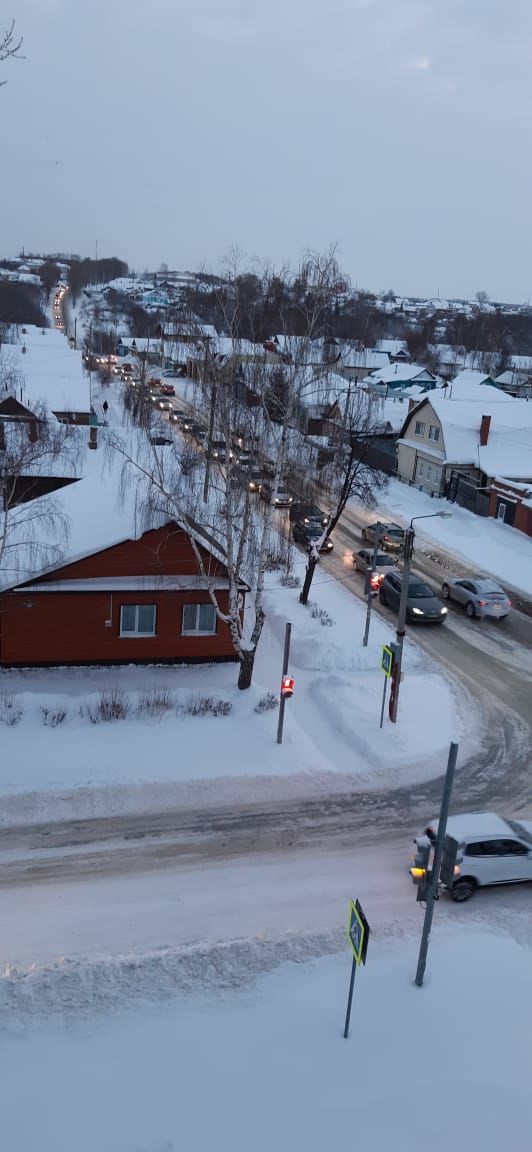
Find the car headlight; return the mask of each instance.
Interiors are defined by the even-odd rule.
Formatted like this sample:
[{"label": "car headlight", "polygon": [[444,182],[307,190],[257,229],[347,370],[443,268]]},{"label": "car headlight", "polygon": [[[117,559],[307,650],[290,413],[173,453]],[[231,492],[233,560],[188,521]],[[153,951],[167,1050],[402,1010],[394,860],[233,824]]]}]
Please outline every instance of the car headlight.
[{"label": "car headlight", "polygon": [[412,611],[414,615],[423,615],[423,611],[415,607],[412,610]]},{"label": "car headlight", "polygon": [[442,615],[446,615],[448,611],[446,607],[444,606],[442,606],[440,613]]}]

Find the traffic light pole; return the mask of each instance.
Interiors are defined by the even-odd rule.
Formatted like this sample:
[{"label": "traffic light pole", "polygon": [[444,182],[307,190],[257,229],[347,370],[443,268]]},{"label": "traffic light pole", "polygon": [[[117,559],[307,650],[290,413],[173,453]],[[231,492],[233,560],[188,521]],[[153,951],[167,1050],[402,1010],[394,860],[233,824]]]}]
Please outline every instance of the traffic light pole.
[{"label": "traffic light pole", "polygon": [[415,534],[412,525],[405,530],[404,547],[404,561],[401,582],[401,588],[396,639],[398,649],[393,671],[392,695],[390,705],[390,719],[395,723],[397,719],[398,705],[402,663],[403,647],[403,642],[406,630],[406,615],[410,572]]},{"label": "traffic light pole", "polygon": [[363,640],[363,646],[367,646],[369,637],[373,596],[372,591],[371,578],[374,574],[376,570],[378,552],[381,536],[381,532],[377,529],[375,533],[374,547],[373,549],[371,573],[366,573],[367,589],[367,609],[365,629]]},{"label": "traffic light pole", "polygon": [[458,751],[458,743],[451,743],[449,753],[441,804],[434,862],[430,877],[430,882],[427,893],[425,914],[415,979],[415,984],[420,988],[423,983],[435,902],[438,897],[439,878],[445,839],[448,814]]},{"label": "traffic light pole", "polygon": [[[288,671],[291,633],[291,623],[286,623],[285,635],[281,684]],[[280,697],[279,712],[277,734],[277,743],[282,745],[285,706],[286,702],[286,697],[281,689]]]}]

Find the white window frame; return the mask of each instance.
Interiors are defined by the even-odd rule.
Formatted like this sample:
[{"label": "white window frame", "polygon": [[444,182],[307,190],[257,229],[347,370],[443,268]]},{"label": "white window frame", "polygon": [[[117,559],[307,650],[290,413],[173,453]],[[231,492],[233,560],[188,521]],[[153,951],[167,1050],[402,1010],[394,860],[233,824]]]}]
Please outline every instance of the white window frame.
[{"label": "white window frame", "polygon": [[[120,638],[129,638],[133,639],[156,636],[157,618],[157,606],[154,602],[153,604],[120,604]],[[142,632],[138,630],[139,609],[153,608],[153,630],[148,632]],[[122,621],[124,609],[135,609],[135,630],[124,630]]]},{"label": "white window frame", "polygon": [[424,463],[422,460],[418,460],[418,463],[417,474],[419,478],[423,478],[424,472]]},{"label": "white window frame", "polygon": [[429,439],[435,443],[439,442],[440,431],[440,427],[431,425],[429,427]]},{"label": "white window frame", "polygon": [[415,422],[414,430],[414,434],[420,437],[424,437],[426,429],[426,423],[419,420]]},{"label": "white window frame", "polygon": [[[181,620],[181,635],[186,636],[207,636],[216,635],[217,625],[217,618],[215,608],[213,604],[204,601],[195,603],[191,602],[182,605]],[[200,609],[206,607],[212,609],[213,615],[213,625],[212,629],[204,630],[200,630],[198,626],[199,622]],[[184,627],[185,610],[195,608],[196,627],[192,629]]]}]

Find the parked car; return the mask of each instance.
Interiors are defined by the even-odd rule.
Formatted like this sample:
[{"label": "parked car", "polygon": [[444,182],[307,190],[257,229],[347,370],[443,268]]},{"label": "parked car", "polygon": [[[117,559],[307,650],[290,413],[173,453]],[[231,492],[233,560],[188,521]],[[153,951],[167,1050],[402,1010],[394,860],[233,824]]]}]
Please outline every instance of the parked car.
[{"label": "parked car", "polygon": [[173,444],[174,442],[172,438],[162,435],[154,435],[150,437],[150,444],[157,446],[168,446]]},{"label": "parked car", "polygon": [[[281,482],[278,486],[277,494],[274,502],[276,507],[290,507],[293,501],[293,497]],[[261,498],[267,503],[271,503],[272,501],[274,487],[271,481],[265,480],[262,484],[260,491]]]},{"label": "parked car", "polygon": [[365,526],[362,532],[362,536],[363,540],[374,545],[375,535],[378,529],[379,532],[379,543],[383,550],[389,551],[402,552],[404,545],[404,529],[399,525],[394,523],[376,522],[373,524]]},{"label": "parked car", "polygon": [[511,602],[502,588],[490,577],[480,575],[471,577],[451,579],[443,583],[441,591],[443,598],[452,600],[462,605],[465,609],[466,614],[470,617],[502,619],[507,616],[511,607]]},{"label": "parked car", "polygon": [[[455,839],[459,844],[453,882],[448,889],[453,900],[463,902],[470,898],[478,887],[532,881],[532,821],[505,819],[493,812],[467,813],[450,817],[447,822],[447,834]],[[434,846],[437,838],[438,819],[436,819],[425,829],[425,836]],[[416,837],[414,843],[423,842],[423,837]]]},{"label": "parked car", "polygon": [[290,519],[291,523],[307,524],[313,522],[321,523],[324,527],[328,523],[329,517],[316,505],[309,503],[293,502],[290,508]]},{"label": "parked car", "polygon": [[[308,549],[311,543],[320,539],[323,531],[323,527],[320,523],[316,522],[308,524],[296,522],[293,526],[293,537],[295,542],[303,544]],[[326,554],[330,553],[333,549],[333,542],[331,538],[327,537],[320,547],[318,552]]]},{"label": "parked car", "polygon": [[[417,576],[411,575],[409,579],[406,614],[406,618],[409,623],[427,623],[442,624],[447,616],[447,610],[431,587]],[[379,589],[379,599],[382,604],[398,612],[400,599],[403,574],[399,570],[390,571],[384,576]]]},{"label": "parked car", "polygon": [[[379,587],[385,575],[396,565],[398,561],[396,556],[382,552],[378,552],[375,561],[375,586]],[[363,549],[352,553],[353,566],[358,571],[364,574],[373,570],[373,550]]]}]

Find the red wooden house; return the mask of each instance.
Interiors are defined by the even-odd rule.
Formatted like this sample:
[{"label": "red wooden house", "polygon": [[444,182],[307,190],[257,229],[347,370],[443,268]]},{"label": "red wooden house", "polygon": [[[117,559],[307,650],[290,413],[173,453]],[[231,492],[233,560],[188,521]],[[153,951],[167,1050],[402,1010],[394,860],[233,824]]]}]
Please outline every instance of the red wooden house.
[{"label": "red wooden house", "polygon": [[[228,627],[217,618],[207,585],[208,581],[222,610],[228,607],[228,580],[222,554],[198,527],[192,530],[209,580],[201,576],[188,533],[173,520],[145,532],[133,530],[126,514],[112,508],[107,518],[99,515],[103,509],[86,498],[95,493],[94,478],[73,484],[59,494],[62,502],[72,508],[85,487],[84,499],[78,513],[92,511],[85,524],[75,524],[71,539],[60,559],[28,577],[28,561],[16,582],[3,580],[3,589],[0,593],[0,666],[18,666],[226,661],[236,659]],[[242,611],[246,589],[241,587]]]}]

